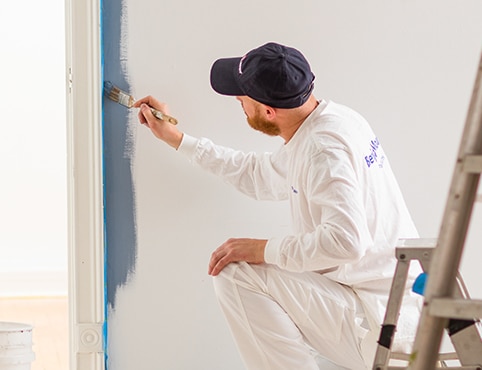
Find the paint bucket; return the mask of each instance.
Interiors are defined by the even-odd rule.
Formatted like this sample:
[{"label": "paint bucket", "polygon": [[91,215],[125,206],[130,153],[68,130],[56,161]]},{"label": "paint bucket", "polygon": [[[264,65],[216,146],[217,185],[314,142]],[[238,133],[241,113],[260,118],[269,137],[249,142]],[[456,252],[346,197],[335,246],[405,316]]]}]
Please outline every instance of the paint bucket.
[{"label": "paint bucket", "polygon": [[9,322],[0,322],[0,370],[31,370],[31,362],[35,359],[35,355],[32,349],[32,326],[25,324]]}]

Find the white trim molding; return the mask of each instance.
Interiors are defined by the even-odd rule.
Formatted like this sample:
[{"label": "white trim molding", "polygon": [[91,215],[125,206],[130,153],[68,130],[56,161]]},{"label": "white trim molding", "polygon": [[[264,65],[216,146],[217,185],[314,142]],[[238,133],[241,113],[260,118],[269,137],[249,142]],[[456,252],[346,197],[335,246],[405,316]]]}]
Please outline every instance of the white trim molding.
[{"label": "white trim molding", "polygon": [[105,314],[104,293],[104,231],[102,172],[102,88],[100,0],[66,0],[66,39],[67,97],[68,187],[69,231],[69,295],[70,317],[70,370],[103,370],[105,366],[105,358],[103,344]]}]

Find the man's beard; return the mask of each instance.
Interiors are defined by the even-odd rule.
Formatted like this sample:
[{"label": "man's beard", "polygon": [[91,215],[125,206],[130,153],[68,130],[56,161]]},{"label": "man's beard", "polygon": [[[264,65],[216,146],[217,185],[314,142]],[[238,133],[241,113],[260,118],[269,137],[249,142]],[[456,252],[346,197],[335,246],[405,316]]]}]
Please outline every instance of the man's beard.
[{"label": "man's beard", "polygon": [[280,134],[280,130],[278,126],[270,121],[267,120],[261,116],[259,107],[256,107],[255,115],[251,117],[247,116],[247,120],[250,126],[254,129],[264,133],[270,136],[277,136]]}]

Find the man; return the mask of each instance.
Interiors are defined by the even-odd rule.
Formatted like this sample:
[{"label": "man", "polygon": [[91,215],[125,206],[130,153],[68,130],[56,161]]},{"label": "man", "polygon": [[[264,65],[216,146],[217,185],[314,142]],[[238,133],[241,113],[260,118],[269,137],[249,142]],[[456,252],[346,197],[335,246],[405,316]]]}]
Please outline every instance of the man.
[{"label": "man", "polygon": [[[241,104],[250,125],[255,129],[284,139],[284,144],[277,152],[260,155],[244,153],[216,145],[206,139],[197,139],[181,132],[174,126],[153,117],[149,105],[168,114],[168,107],[151,97],[142,98],[134,105],[140,108],[139,121],[150,128],[154,135],[188,156],[194,163],[219,176],[247,195],[257,199],[289,200],[294,234],[268,239],[229,239],[212,253],[208,270],[214,279],[216,293],[246,367],[259,370],[302,369],[319,369],[313,354],[318,354],[341,366],[354,370],[370,368],[395,266],[394,248],[399,238],[417,237],[417,233],[385,154],[379,141],[363,117],[347,107],[325,100],[317,100],[312,94],[315,78],[307,61],[298,50],[274,43],[268,43],[247,53],[244,57],[220,59],[213,64],[211,71],[211,85],[217,93],[235,97]],[[413,329],[409,320],[399,327],[398,340],[402,342],[410,339]],[[408,293],[404,307],[411,317],[417,314],[417,303]]]}]

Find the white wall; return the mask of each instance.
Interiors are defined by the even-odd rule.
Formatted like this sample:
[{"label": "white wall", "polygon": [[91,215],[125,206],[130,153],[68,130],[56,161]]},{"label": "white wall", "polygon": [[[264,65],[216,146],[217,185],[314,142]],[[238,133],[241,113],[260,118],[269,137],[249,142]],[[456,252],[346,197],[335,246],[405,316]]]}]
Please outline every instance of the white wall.
[{"label": "white wall", "polygon": [[[140,96],[151,94],[170,103],[172,113],[179,119],[181,129],[193,135],[206,136],[222,144],[246,150],[269,150],[280,144],[279,140],[264,137],[248,128],[239,105],[234,99],[216,95],[209,87],[209,68],[217,57],[237,56],[267,41],[275,41],[298,47],[307,56],[317,77],[315,95],[319,98],[331,99],[355,108],[370,121],[388,154],[421,235],[432,238],[437,235],[481,49],[482,33],[482,5],[480,1],[429,0],[309,1],[250,0],[242,1],[192,0],[178,1],[126,0],[127,72],[134,94]],[[193,167],[177,153],[154,139],[146,129],[138,126],[134,113],[130,118],[135,137],[134,167],[138,244],[136,268],[131,281],[117,292],[115,309],[109,311],[109,368],[118,370],[150,367],[162,369],[243,369],[214,297],[210,278],[206,273],[210,252],[229,237],[266,237],[287,231],[286,204],[254,203],[217,180]],[[475,285],[477,266],[469,261],[464,266],[467,278],[478,296],[482,296],[480,285]],[[472,261],[480,261],[481,253],[472,245],[468,251]]]},{"label": "white wall", "polygon": [[64,4],[62,0],[35,1],[28,0],[24,2],[10,2],[2,7],[0,14],[0,32],[2,36],[0,105],[2,112],[0,143],[0,166],[2,173],[0,184],[0,282],[0,296],[67,294],[66,152],[65,119]]}]

